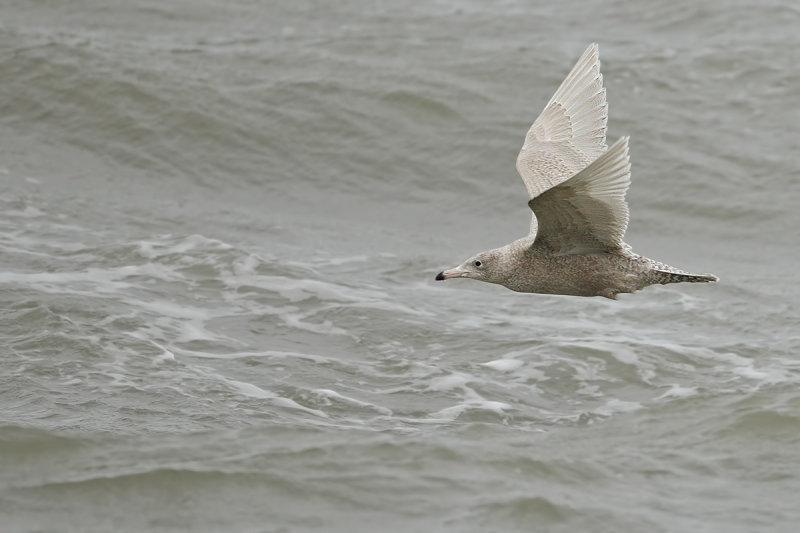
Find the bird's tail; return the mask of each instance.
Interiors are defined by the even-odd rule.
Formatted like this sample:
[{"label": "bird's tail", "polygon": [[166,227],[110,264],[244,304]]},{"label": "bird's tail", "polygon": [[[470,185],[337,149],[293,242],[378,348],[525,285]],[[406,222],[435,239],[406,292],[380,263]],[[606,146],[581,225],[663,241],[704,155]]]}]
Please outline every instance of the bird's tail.
[{"label": "bird's tail", "polygon": [[699,282],[714,282],[718,281],[718,277],[711,274],[692,274],[684,272],[677,272],[662,270],[655,270],[654,273],[657,283],[664,284],[686,282],[696,283]]}]

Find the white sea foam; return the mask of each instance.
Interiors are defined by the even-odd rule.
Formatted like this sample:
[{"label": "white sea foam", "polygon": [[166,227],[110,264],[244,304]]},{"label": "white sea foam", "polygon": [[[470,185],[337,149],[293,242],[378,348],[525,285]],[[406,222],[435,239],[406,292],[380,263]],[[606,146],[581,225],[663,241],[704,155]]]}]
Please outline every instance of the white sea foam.
[{"label": "white sea foam", "polygon": [[698,390],[696,386],[685,386],[678,384],[674,384],[665,392],[656,398],[656,400],[689,398],[698,394]]},{"label": "white sea foam", "polygon": [[222,379],[237,393],[247,397],[264,400],[269,400],[273,403],[280,406],[298,410],[324,418],[328,418],[327,414],[320,410],[308,408],[299,404],[293,400],[281,396],[250,383],[229,379]]},{"label": "white sea foam", "polygon": [[456,389],[462,389],[471,381],[476,380],[473,376],[463,373],[453,373],[451,374],[435,378],[431,380],[428,386],[429,390],[441,392]]},{"label": "white sea foam", "polygon": [[508,404],[503,402],[482,400],[474,400],[470,401],[466,401],[457,405],[445,408],[429,415],[429,421],[443,422],[444,421],[452,421],[456,419],[466,412],[471,411],[486,411],[494,413],[498,415],[505,416],[512,407]]},{"label": "white sea foam", "polygon": [[482,365],[493,369],[502,372],[511,372],[521,367],[525,362],[515,359],[498,359],[486,363],[482,363]]},{"label": "white sea foam", "polygon": [[318,395],[322,396],[329,399],[333,399],[359,407],[363,407],[372,409],[384,415],[390,416],[394,413],[390,409],[377,405],[345,396],[335,391],[328,389],[315,389],[313,392]]},{"label": "white sea foam", "polygon": [[592,412],[603,416],[611,416],[620,413],[626,413],[642,409],[643,405],[637,402],[627,401],[615,398],[610,399],[603,405],[592,410]]}]

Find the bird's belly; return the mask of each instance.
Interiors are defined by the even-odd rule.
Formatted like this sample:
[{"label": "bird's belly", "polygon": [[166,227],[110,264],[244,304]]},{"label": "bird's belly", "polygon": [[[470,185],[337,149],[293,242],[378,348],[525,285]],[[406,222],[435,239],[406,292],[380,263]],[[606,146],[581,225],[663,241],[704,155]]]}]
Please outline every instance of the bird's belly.
[{"label": "bird's belly", "polygon": [[569,255],[548,257],[536,262],[528,275],[518,276],[514,283],[507,284],[508,288],[520,292],[582,296],[606,296],[612,293],[631,292],[640,288],[641,274],[629,258],[613,254],[595,254],[591,255]]}]

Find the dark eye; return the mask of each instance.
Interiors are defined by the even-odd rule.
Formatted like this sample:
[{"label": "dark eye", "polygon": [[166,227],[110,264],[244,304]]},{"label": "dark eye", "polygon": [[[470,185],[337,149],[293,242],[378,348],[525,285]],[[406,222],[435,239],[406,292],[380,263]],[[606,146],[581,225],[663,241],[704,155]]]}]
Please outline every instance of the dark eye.
[{"label": "dark eye", "polygon": [[475,261],[474,264],[475,266],[480,267],[482,265],[481,261]]}]

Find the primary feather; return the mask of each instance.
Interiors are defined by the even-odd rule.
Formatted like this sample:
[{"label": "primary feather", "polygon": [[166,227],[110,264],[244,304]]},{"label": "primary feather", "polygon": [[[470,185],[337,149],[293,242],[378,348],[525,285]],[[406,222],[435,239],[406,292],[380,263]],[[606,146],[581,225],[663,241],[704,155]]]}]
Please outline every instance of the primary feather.
[{"label": "primary feather", "polygon": [[[584,168],[607,149],[606,140],[607,109],[606,94],[600,71],[599,50],[597,44],[591,44],[586,50],[557,90],[529,130],[516,162],[516,167],[528,191],[530,198],[534,198],[546,190],[566,180]],[[535,234],[537,225],[536,217],[532,217],[530,233]]]}]

